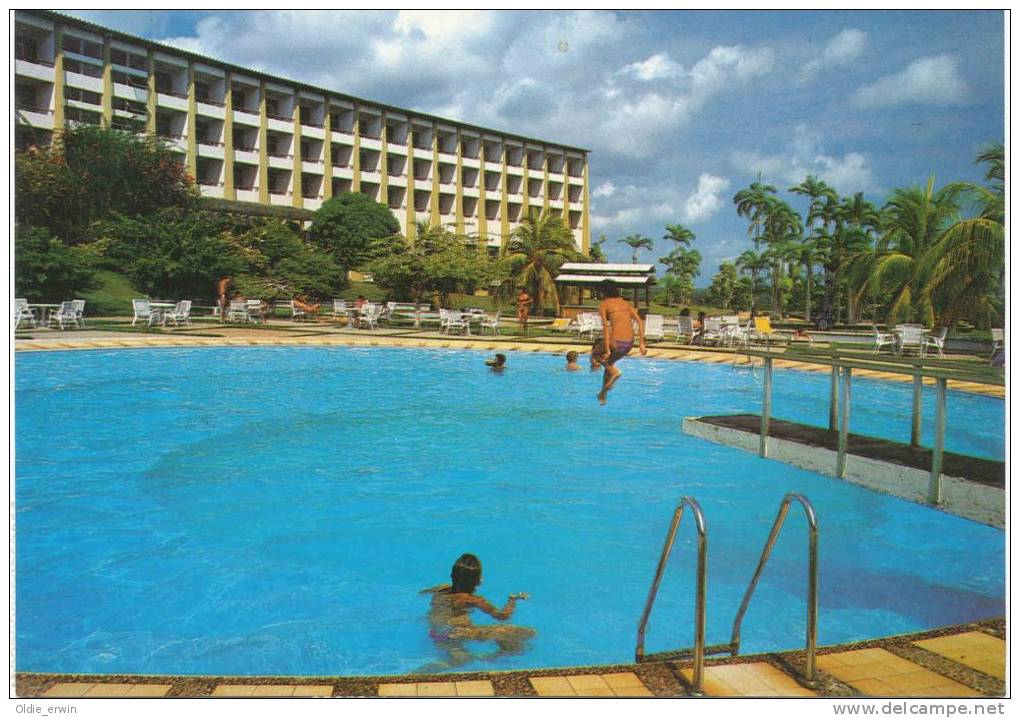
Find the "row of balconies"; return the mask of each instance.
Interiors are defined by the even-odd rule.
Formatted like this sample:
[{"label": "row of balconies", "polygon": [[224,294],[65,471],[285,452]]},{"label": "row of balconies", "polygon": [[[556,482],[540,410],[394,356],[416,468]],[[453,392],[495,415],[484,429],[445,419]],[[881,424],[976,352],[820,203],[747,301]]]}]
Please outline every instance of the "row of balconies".
[{"label": "row of balconies", "polygon": [[[293,124],[296,104],[299,124],[310,129],[324,129],[325,115],[329,114],[333,132],[343,135],[354,133],[355,109],[334,106],[327,101],[307,97],[298,93],[267,89],[265,99],[267,116],[274,121]],[[391,145],[406,145],[409,135],[416,150],[432,151],[433,128],[416,125],[413,120],[402,122],[387,121],[380,113],[358,112],[359,133],[364,139],[380,140],[384,122]],[[16,23],[15,55],[20,73],[25,65],[48,70],[51,78],[54,58],[53,33],[24,23]],[[102,44],[67,31],[63,36],[65,71],[95,80],[103,75],[103,57]],[[110,64],[115,84],[147,93],[149,67],[147,52],[144,48],[125,49],[115,46],[110,49]],[[214,115],[225,107],[227,85],[225,75],[213,74],[196,69],[191,76],[200,111]],[[153,67],[157,91],[161,97],[185,100],[188,96],[188,71],[185,66],[159,61]],[[459,137],[461,157],[495,163],[502,161],[502,143],[485,141],[481,138]],[[234,113],[258,116],[261,99],[259,86],[235,80],[231,87]],[[541,171],[544,153],[508,146],[508,161],[511,166],[521,166],[526,162],[530,170]],[[566,158],[558,154],[550,158],[550,170],[558,174],[564,171],[571,176],[581,176],[584,160]],[[440,154],[457,156],[458,134],[439,129],[437,140]]]}]

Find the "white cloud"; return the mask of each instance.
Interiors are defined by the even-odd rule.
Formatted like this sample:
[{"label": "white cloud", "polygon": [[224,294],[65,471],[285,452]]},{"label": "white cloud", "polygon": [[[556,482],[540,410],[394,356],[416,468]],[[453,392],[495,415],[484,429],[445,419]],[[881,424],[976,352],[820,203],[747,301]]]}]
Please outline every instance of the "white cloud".
[{"label": "white cloud", "polygon": [[875,82],[860,88],[852,97],[852,105],[861,109],[888,107],[907,104],[915,104],[941,106],[961,104],[967,98],[967,85],[959,74],[956,57],[944,54],[922,58],[913,62],[901,71],[881,78]]},{"label": "white cloud", "polygon": [[862,54],[867,44],[867,33],[854,28],[848,28],[829,39],[819,56],[805,63],[801,70],[801,81],[805,80],[822,70],[845,66]]},{"label": "white cloud", "polygon": [[728,179],[703,172],[699,177],[697,189],[685,200],[683,207],[683,217],[685,221],[692,222],[704,221],[710,218],[724,206],[724,200],[720,197],[720,193],[727,189],[730,183]]},{"label": "white cloud", "polygon": [[622,69],[621,74],[631,74],[643,81],[649,81],[679,76],[683,70],[682,66],[672,61],[667,53],[658,53],[643,61],[629,64]]},{"label": "white cloud", "polygon": [[[609,76],[598,103],[603,110],[596,114],[600,119],[587,129],[597,138],[599,147],[619,154],[642,158],[650,157],[660,148],[663,137],[684,127],[717,95],[737,89],[752,79],[772,71],[775,53],[769,48],[745,48],[741,46],[717,46],[688,69],[672,60],[667,53],[658,53],[641,62],[631,63]],[[635,83],[634,77],[646,81],[655,79],[655,84]],[[574,107],[566,107],[566,111],[573,112]]]},{"label": "white cloud", "polygon": [[610,180],[606,180],[592,191],[591,196],[593,198],[608,197],[614,194],[616,190],[614,183]]},{"label": "white cloud", "polygon": [[795,128],[794,136],[788,144],[788,152],[778,154],[763,154],[759,152],[734,152],[731,157],[731,163],[735,169],[748,176],[761,171],[766,181],[777,185],[777,189],[785,189],[804,180],[807,175],[814,175],[845,194],[861,191],[877,191],[868,156],[859,152],[847,152],[841,157],[826,154],[820,135],[810,131],[804,124]]}]

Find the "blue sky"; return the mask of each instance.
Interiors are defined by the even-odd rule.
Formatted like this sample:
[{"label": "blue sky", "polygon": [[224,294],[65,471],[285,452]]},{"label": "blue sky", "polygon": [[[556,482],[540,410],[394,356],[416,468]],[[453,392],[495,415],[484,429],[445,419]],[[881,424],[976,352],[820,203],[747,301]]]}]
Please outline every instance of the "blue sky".
[{"label": "blue sky", "polygon": [[694,231],[704,260],[698,286],[707,284],[720,263],[751,247],[745,222],[736,216],[731,197],[761,174],[800,210],[805,202],[784,190],[814,173],[846,196],[859,191],[880,206],[891,188],[924,183],[933,172],[938,183],[982,178],[973,156],[989,141],[1004,141],[1004,16],[999,11],[519,11],[273,11],[183,12],[157,11],[75,11],[77,17],[223,60],[375,100],[508,131],[590,148],[593,238],[605,233],[609,258],[629,262],[630,250],[616,240],[636,232],[656,240],[654,251],[641,253],[645,262],[665,255],[672,248],[662,237],[666,223],[680,222]]}]

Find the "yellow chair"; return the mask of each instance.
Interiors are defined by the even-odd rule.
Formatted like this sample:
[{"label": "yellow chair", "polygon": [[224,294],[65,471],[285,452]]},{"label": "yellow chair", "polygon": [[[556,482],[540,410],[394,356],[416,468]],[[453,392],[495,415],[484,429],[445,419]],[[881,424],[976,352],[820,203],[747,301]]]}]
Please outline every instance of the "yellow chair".
[{"label": "yellow chair", "polygon": [[764,341],[766,345],[770,344],[773,337],[774,331],[772,327],[770,317],[766,316],[756,316],[754,319],[755,335],[755,339],[759,341]]}]

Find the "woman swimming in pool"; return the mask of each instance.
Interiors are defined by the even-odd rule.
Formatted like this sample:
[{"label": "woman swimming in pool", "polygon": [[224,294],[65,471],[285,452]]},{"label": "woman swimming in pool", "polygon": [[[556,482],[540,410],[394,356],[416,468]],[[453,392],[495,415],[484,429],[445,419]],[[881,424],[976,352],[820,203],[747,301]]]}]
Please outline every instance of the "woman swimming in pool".
[{"label": "woman swimming in pool", "polygon": [[[518,600],[527,600],[530,596],[526,593],[510,594],[505,605],[498,610],[485,598],[473,593],[483,579],[480,560],[472,554],[464,553],[454,564],[451,571],[452,584],[444,584],[423,590],[422,593],[432,593],[432,598],[428,616],[430,637],[447,655],[447,662],[438,666],[433,664],[421,670],[460,666],[478,658],[491,659],[524,651],[526,641],[536,634],[534,629],[513,625],[475,625],[471,619],[471,610],[477,609],[501,621],[506,621],[512,616]],[[495,641],[499,650],[484,656],[476,656],[465,647],[466,641]]]}]

